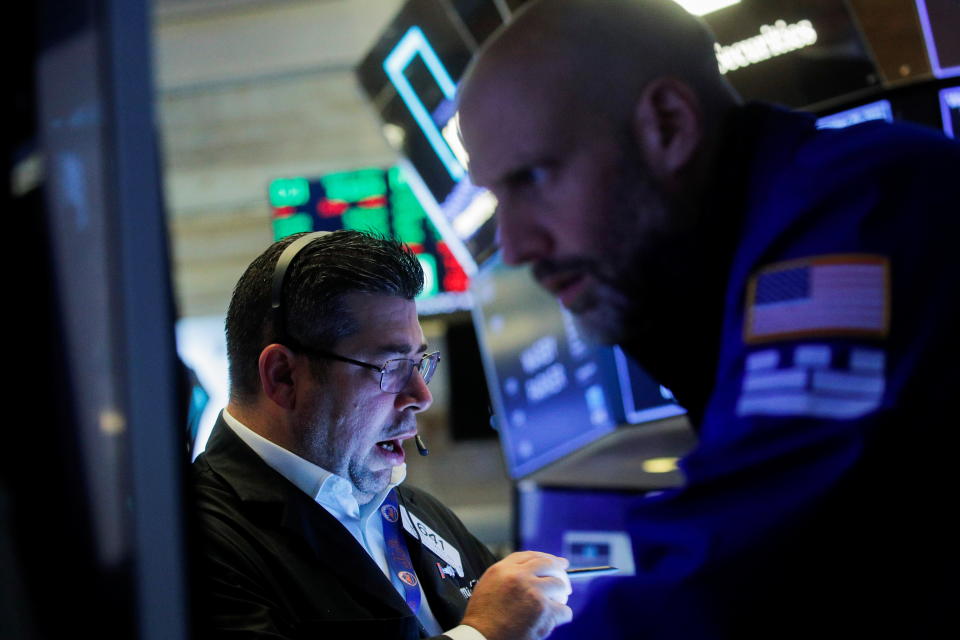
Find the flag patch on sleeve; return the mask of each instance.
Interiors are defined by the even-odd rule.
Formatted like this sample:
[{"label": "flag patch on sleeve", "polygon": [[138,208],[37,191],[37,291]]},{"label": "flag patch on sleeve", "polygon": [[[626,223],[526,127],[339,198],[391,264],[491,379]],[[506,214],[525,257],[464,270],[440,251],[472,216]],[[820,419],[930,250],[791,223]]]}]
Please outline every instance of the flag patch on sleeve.
[{"label": "flag patch on sleeve", "polygon": [[889,261],[883,256],[863,254],[844,254],[812,257],[769,265],[753,275],[748,284],[745,313],[744,336],[745,343],[757,343],[788,339],[831,336],[886,337],[889,330],[890,303]]}]

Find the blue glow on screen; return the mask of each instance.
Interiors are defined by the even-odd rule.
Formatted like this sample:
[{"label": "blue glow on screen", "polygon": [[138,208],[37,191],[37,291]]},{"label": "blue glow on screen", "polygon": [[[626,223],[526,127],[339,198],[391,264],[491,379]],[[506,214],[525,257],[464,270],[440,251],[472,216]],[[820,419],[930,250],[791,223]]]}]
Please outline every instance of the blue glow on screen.
[{"label": "blue glow on screen", "polygon": [[672,393],[645,374],[633,361],[629,359],[618,346],[613,349],[618,380],[620,386],[625,420],[631,424],[639,424],[686,413],[685,409],[677,404]]},{"label": "blue glow on screen", "polygon": [[946,134],[955,139],[960,130],[960,87],[951,87],[940,91],[939,96],[943,121],[943,127]]},{"label": "blue glow on screen", "polygon": [[[936,40],[928,9],[926,0],[916,0],[917,13],[919,18],[928,56],[934,76],[938,78],[943,78],[952,77],[960,75],[960,65],[948,66],[946,67],[942,66],[941,57],[937,47]],[[952,37],[956,37],[955,30]]]},{"label": "blue glow on screen", "polygon": [[893,121],[893,114],[891,103],[887,100],[880,100],[819,118],[817,122],[817,128],[842,128],[868,121],[875,120]]},{"label": "blue glow on screen", "polygon": [[686,413],[668,392],[617,349],[592,344],[581,334],[572,315],[534,281],[528,270],[506,267],[497,254],[484,264],[470,282],[474,304],[473,313],[500,438],[511,477],[521,478],[605,436],[624,421],[636,425]]},{"label": "blue glow on screen", "polygon": [[383,68],[430,144],[454,181],[460,181],[466,175],[466,171],[444,139],[442,134],[430,112],[403,72],[415,59],[418,54],[446,99],[452,102],[455,95],[456,86],[450,75],[419,27],[412,26],[383,61]]},{"label": "blue glow on screen", "polygon": [[470,284],[475,304],[473,312],[501,443],[511,478],[523,477],[613,431],[619,421],[615,406],[617,391],[610,386],[604,373],[612,367],[609,349],[588,344],[579,336],[572,322],[556,300],[533,281],[528,270],[508,268],[496,256],[483,265]]}]

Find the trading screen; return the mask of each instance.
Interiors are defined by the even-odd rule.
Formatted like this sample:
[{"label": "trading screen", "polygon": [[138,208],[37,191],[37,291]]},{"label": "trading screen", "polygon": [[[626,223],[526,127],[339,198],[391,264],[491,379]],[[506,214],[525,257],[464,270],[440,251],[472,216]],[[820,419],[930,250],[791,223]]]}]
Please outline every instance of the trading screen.
[{"label": "trading screen", "polygon": [[684,413],[668,391],[655,382],[619,351],[589,343],[578,329],[573,317],[548,293],[535,285],[528,270],[508,268],[495,256],[484,265],[470,283],[474,300],[474,317],[494,406],[497,426],[511,477],[525,476],[609,433],[622,423],[643,423]]}]

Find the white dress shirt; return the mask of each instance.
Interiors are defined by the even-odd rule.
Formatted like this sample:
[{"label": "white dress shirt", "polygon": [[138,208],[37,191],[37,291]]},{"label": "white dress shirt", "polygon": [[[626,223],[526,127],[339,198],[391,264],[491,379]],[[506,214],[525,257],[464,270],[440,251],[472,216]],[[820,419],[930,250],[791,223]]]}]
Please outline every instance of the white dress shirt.
[{"label": "white dress shirt", "polygon": [[[225,422],[264,462],[308,495],[340,522],[366,551],[402,596],[403,589],[398,580],[393,580],[387,562],[381,519],[370,517],[376,514],[391,489],[405,478],[405,464],[392,479],[393,483],[365,505],[359,505],[352,491],[352,484],[346,479],[330,472],[285,449],[256,433],[241,423],[224,409],[223,416]],[[421,603],[417,617],[430,636],[444,634],[454,640],[486,640],[481,633],[469,625],[461,625],[449,631],[443,631],[433,614],[421,583]]]}]

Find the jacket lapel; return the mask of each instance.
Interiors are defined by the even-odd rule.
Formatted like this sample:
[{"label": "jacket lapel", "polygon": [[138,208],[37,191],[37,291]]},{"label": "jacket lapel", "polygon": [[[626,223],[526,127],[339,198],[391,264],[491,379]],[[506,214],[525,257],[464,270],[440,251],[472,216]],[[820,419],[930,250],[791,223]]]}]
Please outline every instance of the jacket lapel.
[{"label": "jacket lapel", "polygon": [[259,511],[276,514],[280,525],[301,539],[312,549],[317,561],[334,573],[347,589],[356,590],[384,603],[400,617],[412,615],[404,600],[366,551],[340,523],[322,507],[269,466],[239,438],[220,416],[215,426],[205,451],[209,465],[230,484],[244,503]]},{"label": "jacket lapel", "polygon": [[387,604],[400,615],[409,615],[411,611],[404,600],[366,551],[334,517],[304,494],[297,489],[297,495],[291,495],[285,506],[281,521],[282,526],[304,539],[313,550],[318,560],[332,570],[344,584],[365,592]]}]

